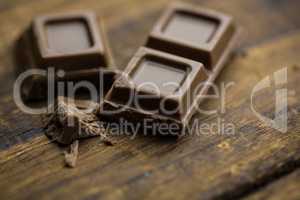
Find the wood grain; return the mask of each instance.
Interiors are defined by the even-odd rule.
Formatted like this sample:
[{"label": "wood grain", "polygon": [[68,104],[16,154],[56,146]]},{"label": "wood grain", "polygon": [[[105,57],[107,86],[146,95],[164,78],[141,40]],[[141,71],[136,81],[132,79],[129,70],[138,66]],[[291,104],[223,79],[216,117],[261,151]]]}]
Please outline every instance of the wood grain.
[{"label": "wood grain", "polygon": [[[116,145],[108,148],[95,138],[80,142],[78,167],[70,170],[64,167],[62,148],[48,140],[44,135],[43,124],[39,116],[33,116],[22,113],[13,102],[12,88],[15,77],[11,49],[14,41],[35,15],[44,13],[82,9],[93,9],[101,16],[109,33],[109,38],[118,66],[122,69],[139,46],[143,45],[148,33],[168,1],[164,0],[149,1],[127,0],[112,0],[108,1],[90,0],[54,0],[26,1],[14,0],[12,1],[0,1],[0,30],[1,36],[0,47],[0,117],[0,196],[4,199],[97,199],[101,198],[106,199],[227,199],[244,197],[255,198],[273,198],[272,192],[286,183],[286,190],[278,191],[278,197],[287,198],[285,191],[295,191],[297,175],[293,175],[300,165],[300,124],[299,114],[300,110],[299,97],[300,89],[297,84],[300,77],[300,22],[298,14],[299,1],[286,1],[264,0],[243,1],[235,0],[228,1],[208,0],[191,2],[199,6],[204,6],[229,13],[243,29],[243,36],[235,56],[228,64],[217,83],[236,83],[227,89],[226,102],[226,112],[210,115],[197,114],[193,119],[202,123],[215,124],[218,120],[235,125],[235,134],[230,135],[214,129],[210,134],[196,135],[197,129],[190,135],[177,140],[139,135],[133,140],[126,136],[115,137]],[[253,113],[250,108],[250,95],[253,88],[263,78],[284,67],[288,68],[288,82],[287,87],[290,91],[288,98],[288,133],[281,133],[263,124]],[[259,112],[272,117],[274,112],[274,90],[269,89],[256,96],[254,101]],[[213,108],[220,109],[220,100],[209,100],[201,106],[206,109]]]},{"label": "wood grain", "polygon": [[300,187],[300,181],[299,183],[300,177],[300,170],[297,170],[289,175],[285,177],[284,177],[278,181],[276,181],[264,188],[260,190],[246,198],[244,199],[253,200],[261,200],[265,199],[274,200],[279,200],[283,199],[296,200],[300,199],[299,189]]}]

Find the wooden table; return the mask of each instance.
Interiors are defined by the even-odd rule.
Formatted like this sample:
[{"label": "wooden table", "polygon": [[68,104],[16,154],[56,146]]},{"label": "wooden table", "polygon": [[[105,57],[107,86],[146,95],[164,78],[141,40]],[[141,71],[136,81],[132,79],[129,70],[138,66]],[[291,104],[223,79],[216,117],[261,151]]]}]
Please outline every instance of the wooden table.
[{"label": "wooden table", "polygon": [[[235,134],[229,134],[216,131],[212,134],[187,136],[176,140],[139,136],[133,140],[126,136],[119,136],[114,138],[116,145],[108,147],[95,138],[80,142],[78,166],[74,169],[69,169],[64,166],[63,148],[45,138],[41,117],[25,114],[18,109],[13,100],[12,91],[15,76],[12,58],[12,47],[15,40],[36,14],[83,9],[92,9],[102,16],[109,33],[109,38],[118,67],[124,67],[138,47],[143,45],[152,26],[168,3],[167,0],[144,1],[136,0],[111,0],[107,1],[93,0],[26,0],[0,0],[0,6],[0,141],[0,199],[229,199],[233,198],[260,199],[300,199],[300,97],[300,19],[299,15],[300,1],[292,0],[251,0],[245,1],[235,0],[225,1],[215,0],[191,1],[197,5],[215,9],[231,14],[243,30],[239,46],[234,57],[227,65],[217,82],[236,83],[226,90],[226,112],[212,115],[196,115],[195,120],[210,124],[217,123],[220,119],[235,126]],[[257,83],[267,76],[273,77],[273,72],[286,67],[288,72],[288,83],[281,87],[288,88],[288,133],[282,133],[264,124],[252,111],[250,105],[251,91]],[[274,91],[269,88],[268,92],[261,92],[255,99],[259,112],[269,117],[274,117],[275,100]],[[219,108],[220,100],[210,100],[203,104],[204,108]]]}]

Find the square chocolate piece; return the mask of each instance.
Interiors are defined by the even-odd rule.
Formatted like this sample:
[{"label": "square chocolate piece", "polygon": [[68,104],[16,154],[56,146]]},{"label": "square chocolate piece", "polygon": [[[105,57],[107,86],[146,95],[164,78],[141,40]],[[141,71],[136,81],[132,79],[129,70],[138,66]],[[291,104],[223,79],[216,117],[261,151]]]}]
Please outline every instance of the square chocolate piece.
[{"label": "square chocolate piece", "polygon": [[62,69],[67,71],[80,70],[90,68],[107,67],[113,65],[111,55],[102,26],[98,29],[96,17],[92,12],[75,12],[77,13],[72,13],[40,16],[35,18],[29,28],[22,36],[18,45],[17,57],[19,65],[24,68],[24,64],[28,68],[41,68],[46,69],[49,67],[54,67],[57,69]]},{"label": "square chocolate piece", "polygon": [[[94,85],[99,91],[108,89],[114,81],[117,74],[113,67],[114,63],[110,51],[106,37],[102,26],[98,29],[96,17],[93,12],[76,12],[74,13],[47,15],[40,16],[35,18],[30,26],[21,36],[15,45],[15,56],[17,75],[29,69],[47,69],[54,66],[56,72],[60,69],[65,70],[65,76],[61,77],[55,77],[55,83],[59,81],[64,82],[70,81],[75,84],[82,81],[87,81]],[[48,89],[48,83],[47,76],[42,76],[34,75],[24,80],[21,90],[21,95],[23,99],[28,101],[43,100],[47,99]],[[55,85],[55,90],[59,89]]]},{"label": "square chocolate piece", "polygon": [[124,118],[133,122],[139,122],[146,119],[150,119],[155,122],[171,124],[174,123],[178,126],[180,131],[186,125],[195,108],[195,98],[191,98],[193,94],[198,94],[202,89],[202,85],[205,84],[208,77],[207,72],[202,63],[174,55],[151,49],[143,47],[141,47],[129,63],[121,77],[117,79],[106,96],[102,105],[99,111],[99,115],[108,119],[117,119]]},{"label": "square chocolate piece", "polygon": [[176,3],[171,5],[167,11],[162,16],[154,27],[145,46],[155,49],[191,59],[203,63],[207,69],[211,69],[215,67],[221,59],[222,54],[228,47],[235,33],[235,29],[231,17],[212,10],[196,8],[193,6],[181,3]]}]

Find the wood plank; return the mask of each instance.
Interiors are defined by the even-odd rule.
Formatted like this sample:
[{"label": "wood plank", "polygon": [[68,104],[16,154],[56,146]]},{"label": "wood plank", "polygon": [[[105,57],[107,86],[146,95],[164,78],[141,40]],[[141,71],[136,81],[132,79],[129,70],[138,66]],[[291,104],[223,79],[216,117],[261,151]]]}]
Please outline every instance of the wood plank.
[{"label": "wood plank", "polygon": [[[299,95],[289,96],[289,131],[284,134],[266,126],[255,117],[250,109],[249,98],[253,86],[264,77],[271,74],[284,66],[288,66],[288,88],[295,90],[295,94],[299,94],[300,90],[297,86],[300,76],[299,72],[300,60],[298,53],[300,49],[300,42],[299,31],[281,39],[277,39],[248,50],[246,55],[239,55],[228,65],[219,81],[233,81],[237,84],[228,90],[226,113],[212,116],[196,116],[204,123],[212,124],[217,122],[219,117],[227,123],[233,123],[236,127],[236,133],[232,135],[214,131],[210,134],[197,136],[193,135],[184,137],[177,141],[152,137],[139,136],[132,140],[125,136],[116,138],[117,145],[112,147],[106,147],[96,139],[87,140],[81,143],[78,167],[73,170],[63,169],[59,148],[53,144],[39,145],[39,141],[35,144],[24,147],[17,145],[4,152],[0,153],[0,171],[1,177],[0,186],[3,197],[15,199],[22,198],[98,198],[113,199],[117,198],[128,199],[148,199],[155,198],[168,199],[173,198],[177,199],[196,198],[206,199],[219,198],[240,197],[271,181],[273,177],[280,177],[299,167],[300,156],[299,119]],[[262,113],[270,113],[274,110],[272,91],[262,93],[258,98],[267,106],[260,108]],[[205,108],[218,106],[217,100],[204,103]],[[42,137],[40,141],[47,142],[46,138]]]},{"label": "wood plank", "polygon": [[300,170],[296,170],[296,171],[282,178],[263,188],[257,192],[251,195],[244,199],[251,200],[266,200],[264,199],[273,200],[280,200],[284,199],[295,200],[299,200],[300,198],[299,187],[300,189]]}]

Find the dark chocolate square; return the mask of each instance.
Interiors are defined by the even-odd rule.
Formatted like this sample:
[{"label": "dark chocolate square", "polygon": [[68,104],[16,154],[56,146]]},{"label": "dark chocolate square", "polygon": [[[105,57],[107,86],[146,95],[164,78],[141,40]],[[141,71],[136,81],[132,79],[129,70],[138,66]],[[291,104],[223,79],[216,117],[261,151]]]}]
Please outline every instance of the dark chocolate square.
[{"label": "dark chocolate square", "polygon": [[[75,84],[81,81],[88,81],[96,87],[98,92],[111,86],[117,73],[114,68],[114,64],[102,24],[99,28],[96,17],[93,12],[73,12],[71,13],[44,15],[36,17],[28,28],[15,43],[15,51],[16,71],[18,75],[28,69],[49,69],[49,67],[53,67],[57,73],[59,69],[65,70],[65,76],[61,77],[55,77],[55,82],[61,81],[66,83],[69,81]],[[22,96],[24,100],[32,101],[37,100],[43,100],[47,99],[47,76],[40,76],[34,75],[27,78],[22,87]],[[104,86],[100,84],[100,78],[105,82]],[[99,74],[103,74],[102,78]]]},{"label": "dark chocolate square", "polygon": [[[131,120],[141,120],[149,118],[171,121],[175,121],[181,125],[185,125],[186,121],[193,112],[194,102],[195,98],[190,98],[193,93],[196,94],[200,93],[202,90],[201,84],[205,84],[208,77],[208,73],[205,69],[202,63],[167,53],[143,47],[138,50],[127,66],[122,77],[115,81],[111,89],[106,96],[103,104],[99,112],[103,116],[109,118],[120,118],[124,117]],[[110,114],[109,111],[117,111],[113,114]],[[172,83],[171,88],[167,83]],[[148,98],[144,98],[146,94]]]},{"label": "dark chocolate square", "polygon": [[[102,26],[101,25],[99,31],[96,16],[91,12],[76,12],[72,13],[47,15],[40,16],[35,18],[28,31],[25,32],[19,42],[22,42],[22,48],[18,50],[19,55],[17,58],[25,57],[25,61],[19,63],[19,65],[27,65],[26,68],[41,68],[45,69],[49,67],[54,67],[57,69],[62,69],[68,71],[102,67],[106,68],[113,65],[113,61],[111,55]],[[27,54],[25,56],[21,54]]]},{"label": "dark chocolate square", "polygon": [[226,49],[235,32],[235,29],[231,17],[218,12],[207,9],[201,9],[187,4],[177,3],[172,5],[165,12],[154,27],[148,39],[146,46],[155,49],[191,59],[203,63],[207,69],[213,69],[215,66]]}]

